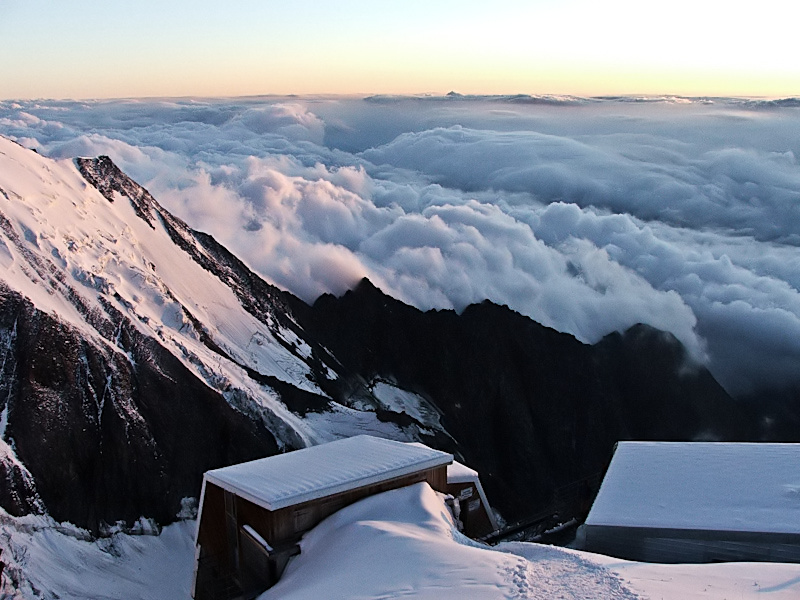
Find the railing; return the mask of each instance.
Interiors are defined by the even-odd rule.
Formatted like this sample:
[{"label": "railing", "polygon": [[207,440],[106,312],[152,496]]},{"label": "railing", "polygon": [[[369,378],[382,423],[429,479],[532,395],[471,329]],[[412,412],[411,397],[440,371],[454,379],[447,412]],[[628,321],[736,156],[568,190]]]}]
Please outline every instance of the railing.
[{"label": "railing", "polygon": [[514,522],[482,539],[485,543],[492,544],[507,540],[518,534],[526,534],[524,539],[533,539],[541,536],[546,530],[567,522],[573,519],[582,520],[596,495],[603,477],[603,473],[596,473],[555,489],[546,507],[530,515],[524,519]]}]

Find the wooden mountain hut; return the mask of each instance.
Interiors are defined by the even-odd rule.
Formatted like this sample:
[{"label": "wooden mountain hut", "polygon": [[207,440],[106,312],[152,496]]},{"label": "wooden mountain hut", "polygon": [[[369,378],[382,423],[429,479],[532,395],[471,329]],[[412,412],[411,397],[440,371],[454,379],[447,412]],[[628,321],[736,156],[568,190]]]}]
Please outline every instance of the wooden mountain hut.
[{"label": "wooden mountain hut", "polygon": [[481,539],[500,529],[483,489],[477,472],[456,461],[447,467],[447,493],[458,499],[459,511],[458,517],[463,525],[463,533],[472,538]]},{"label": "wooden mountain hut", "polygon": [[483,511],[490,527],[494,527],[493,518],[476,473],[465,467],[457,468],[458,482],[448,483],[448,467],[453,461],[452,455],[417,444],[404,443],[361,435],[287,453],[210,471],[205,474],[198,518],[195,574],[192,591],[194,600],[249,598],[274,585],[291,557],[299,552],[299,542],[302,535],[328,516],[351,503],[371,495],[424,481],[441,493],[452,493],[451,489],[464,499],[465,505],[462,514],[467,536],[488,528],[478,514]]}]

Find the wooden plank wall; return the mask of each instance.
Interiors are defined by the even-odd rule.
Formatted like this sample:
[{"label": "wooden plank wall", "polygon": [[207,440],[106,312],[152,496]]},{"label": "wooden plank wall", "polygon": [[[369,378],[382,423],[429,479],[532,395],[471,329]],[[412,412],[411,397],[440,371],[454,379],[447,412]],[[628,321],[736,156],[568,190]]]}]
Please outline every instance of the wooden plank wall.
[{"label": "wooden plank wall", "polygon": [[426,481],[433,489],[443,493],[448,493],[446,465],[385,481],[273,511],[267,510],[243,498],[235,496],[213,484],[206,482],[198,535],[200,550],[195,586],[195,600],[220,596],[208,592],[220,579],[231,579],[241,586],[243,573],[238,559],[239,537],[232,539],[228,529],[225,501],[226,497],[234,502],[235,531],[240,535],[243,525],[249,525],[274,548],[279,552],[297,543],[304,534],[330,515],[355,502],[372,495]]},{"label": "wooden plank wall", "polygon": [[460,512],[460,519],[464,527],[463,533],[469,537],[477,539],[489,535],[493,529],[488,513],[489,507],[484,505],[474,483],[470,482],[448,483],[446,492],[459,500]]},{"label": "wooden plank wall", "polygon": [[240,525],[248,524],[271,544],[275,546],[294,543],[306,532],[327,517],[348,505],[369,496],[424,481],[428,482],[434,490],[445,492],[447,487],[446,476],[446,466],[442,466],[333,495],[273,511],[267,511],[243,498],[237,498],[237,503]]}]

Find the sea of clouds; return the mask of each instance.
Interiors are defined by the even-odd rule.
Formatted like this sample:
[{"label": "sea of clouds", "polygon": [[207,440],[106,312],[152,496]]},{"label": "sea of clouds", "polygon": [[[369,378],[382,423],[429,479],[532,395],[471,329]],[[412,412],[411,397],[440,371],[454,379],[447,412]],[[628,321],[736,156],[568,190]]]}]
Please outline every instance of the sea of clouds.
[{"label": "sea of clouds", "polygon": [[800,385],[800,142],[800,101],[779,101],[531,97],[449,98],[281,98],[0,102],[0,133],[56,159],[105,154],[152,192],[161,203],[197,229],[211,233],[267,279],[310,302],[324,292],[341,294],[366,275],[386,292],[420,308],[456,308],[489,298],[589,343],[641,321],[674,333],[734,395]]}]

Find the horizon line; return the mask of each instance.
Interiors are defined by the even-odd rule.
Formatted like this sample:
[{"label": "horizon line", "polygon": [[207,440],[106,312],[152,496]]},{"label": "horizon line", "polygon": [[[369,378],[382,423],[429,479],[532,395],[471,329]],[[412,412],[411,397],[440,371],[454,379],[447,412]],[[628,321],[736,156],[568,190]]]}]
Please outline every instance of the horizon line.
[{"label": "horizon line", "polygon": [[299,93],[272,93],[225,95],[184,94],[174,95],[147,95],[79,97],[1,97],[0,102],[24,102],[41,101],[64,102],[103,102],[149,100],[190,100],[199,99],[208,100],[265,99],[402,99],[425,100],[516,100],[522,103],[525,99],[547,101],[554,103],[567,100],[578,101],[610,102],[615,101],[654,101],[671,99],[694,101],[730,100],[753,101],[777,101],[800,100],[800,94],[776,95],[677,94],[671,93],[634,93],[583,95],[563,93],[538,93],[534,94],[522,92],[476,94],[470,93],[462,93],[452,90],[446,93],[440,92],[390,93],[372,92],[343,93],[329,92]]}]

